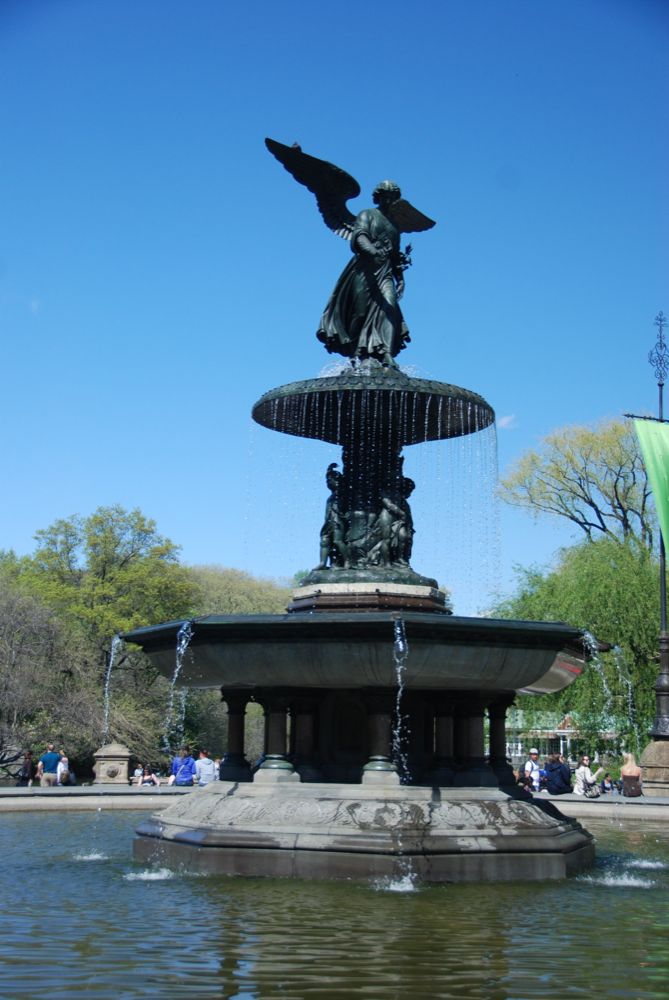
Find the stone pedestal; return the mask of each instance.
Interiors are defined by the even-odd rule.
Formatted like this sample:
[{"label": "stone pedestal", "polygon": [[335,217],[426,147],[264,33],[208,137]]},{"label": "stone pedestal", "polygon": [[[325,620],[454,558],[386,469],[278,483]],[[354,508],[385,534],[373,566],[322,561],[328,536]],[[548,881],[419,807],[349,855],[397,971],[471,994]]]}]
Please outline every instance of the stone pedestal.
[{"label": "stone pedestal", "polygon": [[448,789],[379,785],[264,783],[256,780],[252,783],[213,782],[193,795],[181,797],[140,826],[133,848],[136,859],[184,866],[189,870],[236,875],[312,878],[374,879],[380,877],[405,877],[408,873],[425,882],[444,882],[559,879],[587,868],[594,860],[594,840],[575,820],[567,819],[549,802],[528,799],[487,788]]},{"label": "stone pedestal", "polygon": [[128,765],[131,754],[129,749],[123,745],[115,742],[106,745],[97,750],[94,755],[95,763],[95,784],[129,784]]},{"label": "stone pedestal", "polygon": [[669,739],[653,741],[648,745],[641,756],[640,763],[643,770],[642,776],[644,796],[658,797],[663,796],[669,796]]}]

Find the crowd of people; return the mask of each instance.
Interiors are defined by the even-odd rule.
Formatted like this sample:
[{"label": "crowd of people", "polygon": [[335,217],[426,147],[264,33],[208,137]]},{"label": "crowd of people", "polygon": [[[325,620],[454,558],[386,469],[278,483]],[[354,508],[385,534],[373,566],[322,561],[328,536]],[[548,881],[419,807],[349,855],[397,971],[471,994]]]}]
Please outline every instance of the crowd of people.
[{"label": "crowd of people", "polygon": [[[167,785],[186,786],[204,786],[220,778],[220,758],[212,758],[209,750],[203,748],[199,751],[197,761],[193,758],[188,747],[183,745],[172,760],[167,781]],[[133,777],[133,783],[138,787],[149,787],[161,785],[161,780],[148,765],[136,767]]]},{"label": "crowd of people", "polygon": [[[618,794],[628,797],[642,796],[642,770],[632,753],[625,753],[619,779],[615,779],[600,766],[592,771],[590,755],[585,754],[580,757],[577,765],[573,770],[564,753],[552,752],[541,765],[538,748],[532,746],[526,761],[517,772],[518,785],[532,792],[559,795],[572,793],[589,798]],[[41,787],[71,786],[77,783],[65,750],[56,751],[54,743],[49,742],[43,754],[35,761],[31,749],[24,752],[16,782],[18,787],[30,787],[37,781]],[[172,760],[166,781],[167,785],[202,787],[220,778],[220,758],[212,758],[210,750],[200,749],[196,760],[191,754],[189,747],[183,745]],[[161,785],[162,777],[149,765],[137,765],[130,783],[139,788],[153,788]]]},{"label": "crowd of people", "polygon": [[41,787],[70,786],[76,783],[74,773],[71,768],[68,757],[64,749],[56,752],[54,744],[50,742],[42,755],[35,762],[32,750],[26,750],[23,755],[16,783],[18,787],[30,787],[37,781]]},{"label": "crowd of people", "polygon": [[552,795],[572,793],[589,798],[597,798],[603,795],[621,794],[627,797],[636,797],[642,795],[642,771],[632,753],[625,753],[619,780],[614,780],[609,772],[604,773],[604,767],[598,767],[593,773],[590,755],[585,754],[580,757],[577,766],[573,770],[564,754],[556,752],[550,754],[542,765],[539,761],[539,750],[535,747],[531,747],[527,761],[518,770],[518,782],[521,786],[534,793],[545,792]]},{"label": "crowd of people", "polygon": [[[76,780],[69,759],[64,749],[56,751],[54,743],[49,742],[41,756],[36,761],[32,750],[24,750],[16,776],[16,787],[31,787],[36,784],[43,788],[76,785]],[[167,785],[188,786],[204,786],[220,777],[220,758],[212,758],[209,750],[201,749],[196,760],[191,756],[190,749],[184,745],[172,759],[169,773],[165,780]],[[137,787],[159,787],[164,780],[149,764],[136,766],[130,783]]]}]

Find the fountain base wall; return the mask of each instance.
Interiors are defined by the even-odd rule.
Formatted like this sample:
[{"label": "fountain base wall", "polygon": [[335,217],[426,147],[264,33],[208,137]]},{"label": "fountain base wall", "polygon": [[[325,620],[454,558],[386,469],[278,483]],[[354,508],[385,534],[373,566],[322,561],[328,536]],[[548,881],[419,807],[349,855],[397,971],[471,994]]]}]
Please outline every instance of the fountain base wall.
[{"label": "fountain base wall", "polygon": [[576,821],[565,818],[551,803],[534,801],[486,788],[447,789],[318,784],[237,784],[222,782],[195,790],[140,826],[134,845],[135,857],[143,861],[160,862],[205,872],[235,875],[340,879],[414,876],[425,882],[451,882],[560,879],[588,868],[594,860],[594,840]]}]

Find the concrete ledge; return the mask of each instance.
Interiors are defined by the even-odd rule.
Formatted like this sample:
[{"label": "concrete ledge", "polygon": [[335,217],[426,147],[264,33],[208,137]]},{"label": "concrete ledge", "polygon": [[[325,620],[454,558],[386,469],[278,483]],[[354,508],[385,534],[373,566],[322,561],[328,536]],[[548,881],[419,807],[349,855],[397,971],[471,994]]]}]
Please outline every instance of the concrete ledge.
[{"label": "concrete ledge", "polygon": [[587,819],[614,819],[621,822],[628,820],[662,820],[669,823],[669,797],[657,797],[643,796],[635,798],[629,798],[619,795],[603,795],[596,799],[588,799],[581,795],[569,794],[556,796],[540,793],[533,796],[533,800],[553,803],[566,817],[584,820],[587,825]]},{"label": "concrete ledge", "polygon": [[157,790],[145,789],[114,785],[76,786],[72,788],[48,788],[34,787],[28,788],[0,787],[0,812],[45,811],[131,810],[152,811],[163,809],[176,797],[200,790],[188,787],[165,786]]}]

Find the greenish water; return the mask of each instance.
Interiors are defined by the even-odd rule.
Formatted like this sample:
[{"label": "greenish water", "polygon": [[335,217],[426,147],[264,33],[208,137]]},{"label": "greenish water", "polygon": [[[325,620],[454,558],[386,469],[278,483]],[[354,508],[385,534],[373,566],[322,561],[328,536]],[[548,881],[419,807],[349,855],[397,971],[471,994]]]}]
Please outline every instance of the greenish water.
[{"label": "greenish water", "polygon": [[598,865],[588,874],[562,883],[442,886],[376,885],[204,877],[133,863],[130,844],[141,813],[8,813],[0,816],[0,841],[3,863],[0,869],[0,998],[16,998],[238,998],[447,998],[493,1000],[576,997],[667,998],[669,991],[669,828],[625,831],[609,823],[592,828],[598,839]]}]

